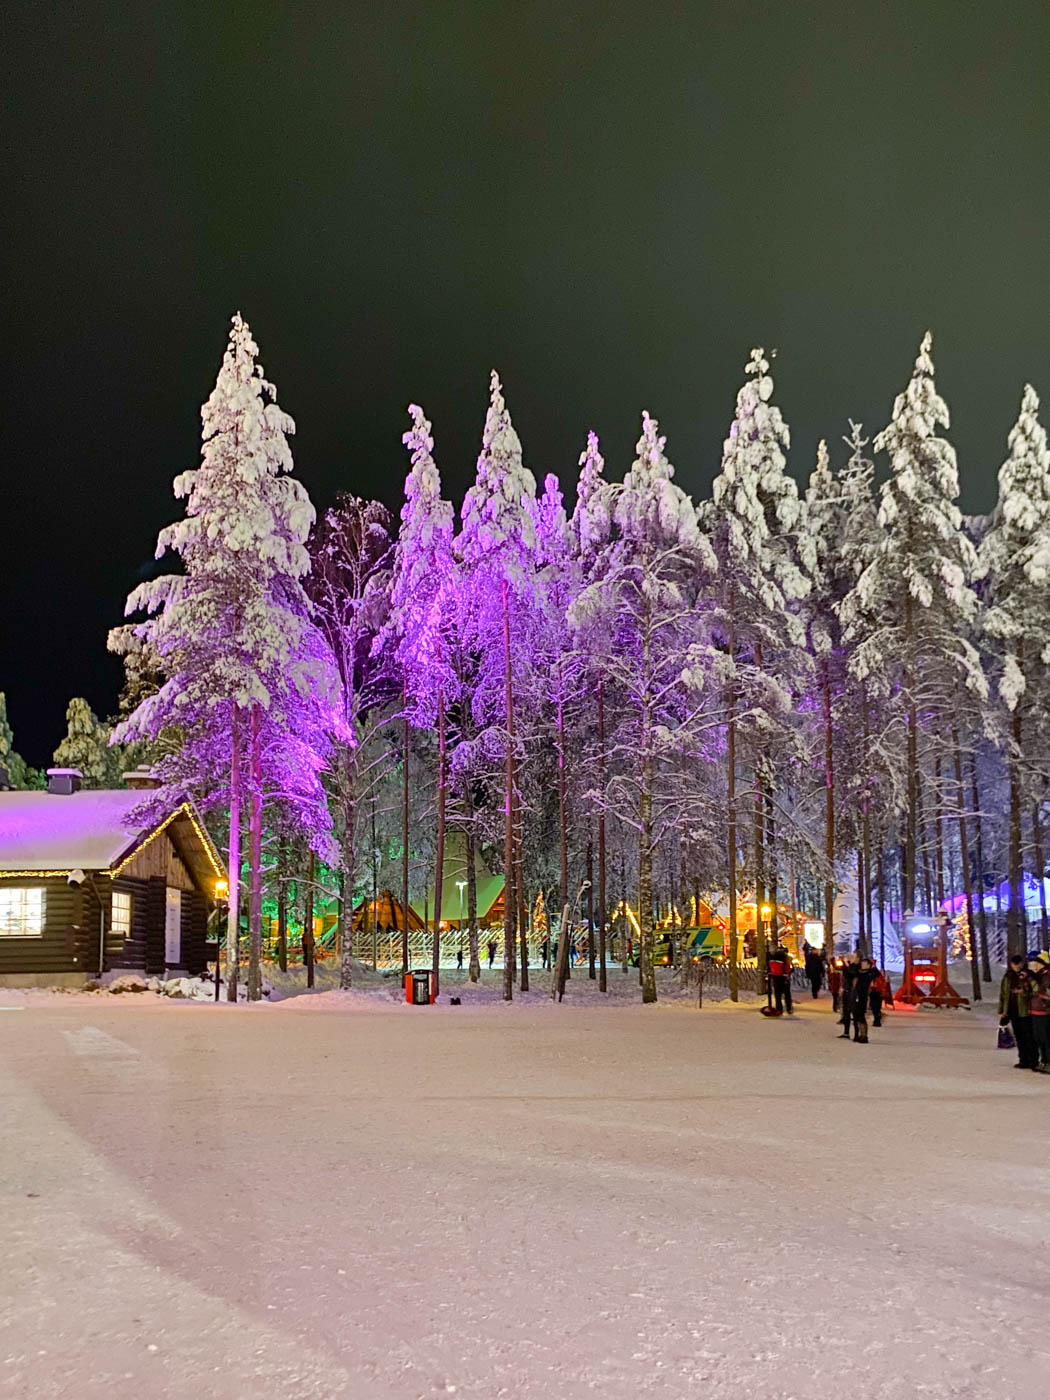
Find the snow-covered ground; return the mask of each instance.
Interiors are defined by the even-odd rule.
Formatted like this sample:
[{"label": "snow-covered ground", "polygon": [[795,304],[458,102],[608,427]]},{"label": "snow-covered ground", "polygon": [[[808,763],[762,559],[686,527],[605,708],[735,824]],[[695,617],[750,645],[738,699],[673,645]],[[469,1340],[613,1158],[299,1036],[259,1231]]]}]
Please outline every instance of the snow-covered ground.
[{"label": "snow-covered ground", "polygon": [[0,994],[0,1187],[0,1393],[24,1400],[176,1397],[197,1400],[413,1400],[452,1395],[478,1400],[713,1397],[717,1400],[948,1400],[1034,1400],[1049,1393],[1050,1078],[1019,1071],[995,1047],[994,1012],[893,1012],[867,1047],[839,1041],[826,1003],[800,999],[796,1019],[766,1022],[751,1004],[598,1005],[583,976],[560,1007],[541,995],[505,1006],[490,975],[459,1007],[409,1008],[382,987],[222,1008],[157,996]]}]

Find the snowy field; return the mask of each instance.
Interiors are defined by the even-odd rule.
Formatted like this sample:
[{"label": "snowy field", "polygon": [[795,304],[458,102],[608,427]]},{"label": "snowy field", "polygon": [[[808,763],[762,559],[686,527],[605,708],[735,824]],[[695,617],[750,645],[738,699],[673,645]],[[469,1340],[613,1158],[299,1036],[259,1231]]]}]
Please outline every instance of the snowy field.
[{"label": "snowy field", "polygon": [[4,1194],[0,1283],[0,1396],[22,1399],[427,1400],[557,1400],[710,1397],[715,1400],[1037,1399],[1050,1394],[1050,1079],[1012,1069],[1013,1056],[996,1051],[989,1005],[978,1014],[893,1012],[866,1048],[838,1040],[827,1002],[801,1001],[797,1019],[766,1022],[751,1005],[595,1005],[590,987],[559,1008],[540,998],[504,1007],[492,991],[459,1007],[394,1006],[383,989],[220,1008],[151,996],[0,994],[0,1181]]}]

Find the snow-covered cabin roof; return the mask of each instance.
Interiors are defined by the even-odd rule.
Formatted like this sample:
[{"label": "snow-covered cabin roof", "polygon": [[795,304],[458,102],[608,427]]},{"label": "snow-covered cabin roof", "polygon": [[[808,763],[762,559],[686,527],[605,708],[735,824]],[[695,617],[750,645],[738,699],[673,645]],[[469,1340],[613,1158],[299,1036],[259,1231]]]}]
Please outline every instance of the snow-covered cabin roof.
[{"label": "snow-covered cabin roof", "polygon": [[188,803],[174,809],[165,821],[145,826],[128,820],[130,812],[144,800],[142,790],[80,790],[69,795],[37,791],[0,791],[0,873],[27,872],[111,871],[161,826],[169,826],[180,852],[199,876],[221,872],[221,863],[204,829]]}]

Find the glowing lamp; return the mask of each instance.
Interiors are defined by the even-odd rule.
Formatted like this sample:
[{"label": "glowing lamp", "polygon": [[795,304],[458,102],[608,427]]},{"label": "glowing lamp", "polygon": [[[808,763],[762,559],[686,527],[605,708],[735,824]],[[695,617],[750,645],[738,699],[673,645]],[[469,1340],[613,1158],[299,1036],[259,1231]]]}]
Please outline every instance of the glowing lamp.
[{"label": "glowing lamp", "polygon": [[228,881],[224,879],[220,879],[215,882],[214,890],[216,899],[224,899],[228,893]]}]

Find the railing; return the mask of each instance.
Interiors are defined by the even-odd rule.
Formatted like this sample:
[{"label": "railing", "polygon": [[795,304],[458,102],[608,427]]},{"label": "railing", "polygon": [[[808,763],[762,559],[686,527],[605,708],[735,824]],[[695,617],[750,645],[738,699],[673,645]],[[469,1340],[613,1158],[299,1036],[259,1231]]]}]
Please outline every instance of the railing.
[{"label": "railing", "polygon": [[[713,988],[728,990],[730,986],[730,968],[728,964],[707,963],[700,965],[694,964],[687,975],[688,982],[695,986],[698,975],[702,976],[704,989]],[[750,963],[742,963],[737,967],[738,990],[761,994],[765,994],[765,982],[760,977],[757,965]],[[790,982],[793,991],[803,991],[808,985],[804,969],[794,966],[791,971]]]}]

